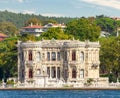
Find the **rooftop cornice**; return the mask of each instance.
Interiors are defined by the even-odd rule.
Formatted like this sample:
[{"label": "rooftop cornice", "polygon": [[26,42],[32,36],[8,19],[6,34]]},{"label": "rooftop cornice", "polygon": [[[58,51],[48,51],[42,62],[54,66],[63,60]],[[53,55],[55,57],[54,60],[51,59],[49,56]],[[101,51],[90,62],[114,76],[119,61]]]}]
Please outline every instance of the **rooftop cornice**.
[{"label": "rooftop cornice", "polygon": [[45,48],[49,47],[47,48],[61,47],[68,48],[66,47],[71,48],[69,47],[73,48],[71,47],[77,47],[75,48],[80,47],[87,47],[85,48],[92,47],[100,47],[100,46],[99,42],[92,42],[88,41],[82,42],[78,40],[57,40],[51,39],[53,40],[44,40],[36,42],[29,41],[25,42],[21,42],[20,46],[21,44],[21,47],[28,48],[41,48],[39,47],[43,48],[47,47]]}]

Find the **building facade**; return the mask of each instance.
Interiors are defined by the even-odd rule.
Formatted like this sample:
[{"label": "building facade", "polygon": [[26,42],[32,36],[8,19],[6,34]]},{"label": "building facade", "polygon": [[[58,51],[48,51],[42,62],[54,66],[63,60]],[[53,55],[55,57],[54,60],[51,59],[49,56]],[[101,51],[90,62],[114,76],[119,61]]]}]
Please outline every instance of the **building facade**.
[{"label": "building facade", "polygon": [[58,85],[68,84],[72,85],[83,86],[86,84],[90,78],[93,82],[92,85],[107,85],[108,83],[108,78],[100,78],[99,75],[99,65],[100,63],[99,58],[99,54],[100,46],[99,42],[92,42],[88,41],[82,42],[78,40],[57,40],[53,39],[51,40],[44,40],[37,42],[27,41],[29,42],[24,42],[18,41],[18,80],[19,82],[28,84],[31,83],[35,85],[43,86],[45,86],[43,87],[52,85],[52,87],[57,84]]}]

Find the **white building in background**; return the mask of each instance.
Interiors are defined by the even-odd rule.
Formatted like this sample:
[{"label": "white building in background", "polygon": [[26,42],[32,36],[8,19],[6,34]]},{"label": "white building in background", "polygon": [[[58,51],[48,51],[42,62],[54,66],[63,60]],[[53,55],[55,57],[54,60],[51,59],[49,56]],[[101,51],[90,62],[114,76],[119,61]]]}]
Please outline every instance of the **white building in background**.
[{"label": "white building in background", "polygon": [[44,40],[37,42],[27,41],[29,42],[24,42],[18,41],[18,81],[22,83],[24,83],[29,86],[33,85],[37,87],[54,87],[58,86],[61,87],[65,85],[66,84],[69,86],[73,86],[82,87],[86,85],[98,86],[102,87],[103,86],[107,86],[108,84],[108,78],[103,78],[99,77],[99,65],[100,63],[99,58],[99,54],[100,46],[99,42],[90,42],[88,41],[82,42],[78,40],[57,40],[51,39],[53,40]]},{"label": "white building in background", "polygon": [[49,23],[44,26],[44,31],[46,31],[50,28],[54,28],[59,27],[63,30],[64,30],[66,26],[63,22],[63,24],[57,24]]},{"label": "white building in background", "polygon": [[109,37],[111,34],[110,33],[105,31],[101,31],[100,33],[100,37]]},{"label": "white building in background", "polygon": [[32,22],[29,26],[23,27],[21,28],[20,32],[21,36],[23,34],[32,34],[36,36],[40,36],[42,33],[46,31],[50,28],[54,28],[59,27],[63,30],[64,30],[66,26],[64,25],[66,24],[57,24],[49,23],[44,26],[37,25],[39,24],[33,25]]},{"label": "white building in background", "polygon": [[23,26],[20,32],[20,34],[32,34],[36,36],[40,36],[43,31],[44,33],[43,28],[43,26],[37,25],[39,24],[35,25],[34,26],[31,22],[31,25],[24,27]]}]

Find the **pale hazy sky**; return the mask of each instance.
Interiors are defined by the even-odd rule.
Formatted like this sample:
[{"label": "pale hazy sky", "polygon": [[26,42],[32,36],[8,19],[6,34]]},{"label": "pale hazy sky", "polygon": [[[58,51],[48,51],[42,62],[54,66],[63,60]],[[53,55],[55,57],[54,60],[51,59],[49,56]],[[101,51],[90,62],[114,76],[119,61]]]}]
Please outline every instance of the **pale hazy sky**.
[{"label": "pale hazy sky", "polygon": [[59,16],[76,17],[80,17],[85,16],[83,17],[94,16],[104,14],[104,15],[112,17],[117,16],[115,17],[120,17],[120,0],[0,0],[0,10],[6,10],[18,13],[27,13],[31,14],[31,13],[35,14],[39,14],[47,16]]}]

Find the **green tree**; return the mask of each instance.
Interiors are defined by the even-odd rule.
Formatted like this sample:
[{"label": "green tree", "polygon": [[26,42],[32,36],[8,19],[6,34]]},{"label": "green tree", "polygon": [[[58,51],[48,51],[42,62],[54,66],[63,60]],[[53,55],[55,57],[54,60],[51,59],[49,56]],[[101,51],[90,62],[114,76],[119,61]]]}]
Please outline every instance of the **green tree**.
[{"label": "green tree", "polygon": [[9,36],[16,36],[18,34],[18,30],[14,24],[10,22],[1,22],[0,25],[0,31],[5,34]]},{"label": "green tree", "polygon": [[25,26],[27,26],[31,24],[32,23],[34,25],[41,25],[41,21],[37,18],[36,17],[28,19],[25,23]]},{"label": "green tree", "polygon": [[32,41],[36,41],[36,39],[35,35],[29,34],[21,34],[23,35],[19,36],[19,40],[24,41],[22,42],[30,41],[28,40]]},{"label": "green tree", "polygon": [[17,38],[9,38],[1,42],[0,43],[0,52],[1,50],[0,55],[0,79],[17,76],[17,49],[16,45],[17,41]]},{"label": "green tree", "polygon": [[79,18],[81,19],[76,19],[68,23],[66,29],[65,28],[65,33],[73,35],[75,38],[76,39],[84,40],[88,40],[88,38],[91,42],[92,41],[98,40],[98,39],[100,35],[100,27],[95,24],[95,21],[91,21],[91,19],[83,18]]},{"label": "green tree", "polygon": [[100,39],[101,44],[100,55],[100,62],[101,60],[100,68],[100,72],[103,74],[107,74],[111,76],[110,74],[112,74],[112,78],[114,79],[110,79],[110,83],[112,81],[116,81],[118,77],[119,79],[120,77],[119,78],[120,72],[120,37],[112,37],[108,38],[104,38]]},{"label": "green tree", "polygon": [[[47,17],[40,15],[36,15],[32,14],[31,16],[31,14],[27,14],[17,13],[10,12],[6,10],[7,11],[0,11],[0,22],[7,21],[7,22],[11,22],[16,25],[16,27],[20,29],[21,27],[25,26],[25,23],[26,21],[27,23],[27,19],[28,20],[35,17],[36,19],[37,17],[37,19],[42,21],[43,24],[44,22],[45,21],[54,20],[58,22],[56,23],[65,23],[65,24],[69,22],[69,21],[73,19],[74,18],[66,17]],[[26,24],[27,27],[29,24],[32,24],[30,23],[28,24]]]},{"label": "green tree", "polygon": [[108,17],[103,16],[101,17],[97,16],[96,19],[96,24],[101,27],[101,30],[104,31],[108,32],[112,35],[116,35],[115,32],[116,32],[116,28],[117,22],[115,20]]},{"label": "green tree", "polygon": [[45,25],[49,23],[57,24],[57,21],[53,20],[45,20],[47,21],[42,21],[42,24]]},{"label": "green tree", "polygon": [[40,39],[44,38],[45,39],[53,39],[51,38],[58,39],[62,39],[60,40],[68,39],[72,39],[74,37],[71,35],[65,34],[63,30],[62,29],[58,27],[59,28],[50,28],[45,32],[41,34]]}]

